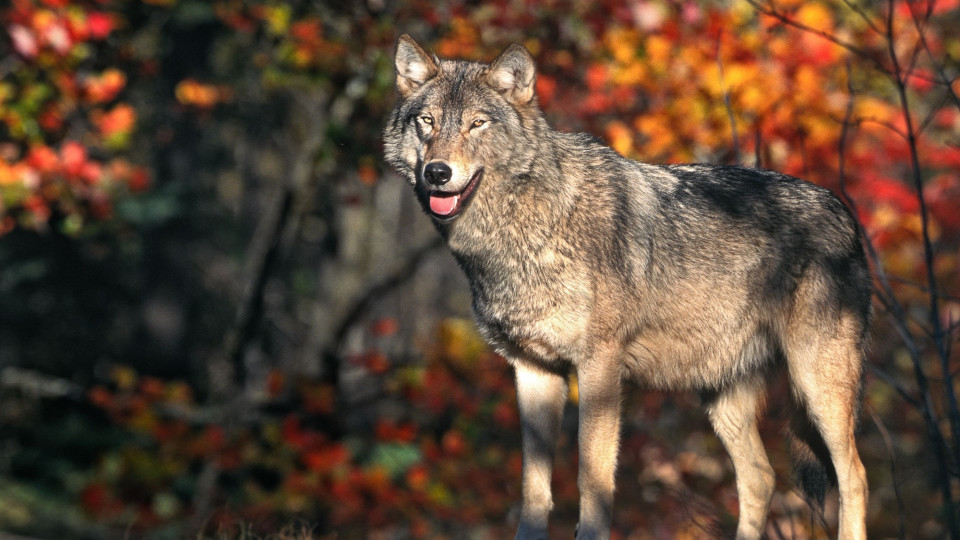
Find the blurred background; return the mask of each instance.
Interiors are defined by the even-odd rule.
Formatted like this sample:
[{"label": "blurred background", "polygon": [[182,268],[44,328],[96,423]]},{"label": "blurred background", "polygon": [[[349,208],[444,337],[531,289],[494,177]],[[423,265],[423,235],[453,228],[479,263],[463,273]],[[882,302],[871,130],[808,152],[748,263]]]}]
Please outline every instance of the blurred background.
[{"label": "blurred background", "polygon": [[[16,0],[0,9],[0,529],[0,538],[511,538],[519,516],[520,442],[511,371],[479,339],[471,321],[469,288],[406,185],[382,163],[380,130],[395,98],[392,54],[396,38],[406,32],[439,55],[488,61],[511,42],[523,43],[538,60],[538,102],[557,129],[590,131],[628,157],[653,162],[741,163],[775,169],[824,185],[848,200],[862,224],[878,291],[859,443],[871,486],[869,526],[873,538],[960,538],[960,412],[955,398],[960,282],[960,3],[956,0],[796,0],[476,1]],[[623,436],[614,539],[671,539],[733,536],[737,506],[732,467],[693,396],[629,390]],[[771,392],[763,433],[779,478],[768,527],[770,538],[823,538],[836,526],[836,494],[818,514],[795,492],[782,433],[784,385]],[[573,383],[557,462],[553,534],[570,538],[576,519],[576,387]]]}]

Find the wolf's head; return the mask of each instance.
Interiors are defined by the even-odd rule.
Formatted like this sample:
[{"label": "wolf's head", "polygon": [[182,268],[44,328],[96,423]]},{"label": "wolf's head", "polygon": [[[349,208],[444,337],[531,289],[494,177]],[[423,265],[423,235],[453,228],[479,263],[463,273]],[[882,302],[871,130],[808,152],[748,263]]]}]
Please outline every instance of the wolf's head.
[{"label": "wolf's head", "polygon": [[425,210],[439,223],[447,223],[462,214],[475,197],[481,184],[491,184],[522,176],[530,168],[533,126],[541,116],[535,100],[535,70],[533,58],[525,48],[514,43],[489,64],[441,59],[426,52],[407,34],[398,39],[395,59],[396,83],[400,98],[384,131],[385,157],[414,187]]}]

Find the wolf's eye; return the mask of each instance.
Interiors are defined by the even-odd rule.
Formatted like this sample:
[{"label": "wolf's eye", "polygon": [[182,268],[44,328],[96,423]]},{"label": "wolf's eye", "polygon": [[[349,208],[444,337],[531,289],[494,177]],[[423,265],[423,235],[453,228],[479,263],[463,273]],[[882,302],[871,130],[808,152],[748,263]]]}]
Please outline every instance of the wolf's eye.
[{"label": "wolf's eye", "polygon": [[478,128],[486,124],[487,122],[486,120],[482,119],[476,119],[472,122],[471,127],[474,128]]},{"label": "wolf's eye", "polygon": [[433,124],[433,120],[432,116],[424,115],[419,118],[419,120],[425,125],[432,126]]}]

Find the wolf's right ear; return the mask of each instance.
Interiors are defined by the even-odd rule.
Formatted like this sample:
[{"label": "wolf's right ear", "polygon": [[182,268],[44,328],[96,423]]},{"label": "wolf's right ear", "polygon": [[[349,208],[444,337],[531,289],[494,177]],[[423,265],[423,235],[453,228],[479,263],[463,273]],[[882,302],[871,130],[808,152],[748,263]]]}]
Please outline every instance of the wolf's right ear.
[{"label": "wolf's right ear", "polygon": [[535,87],[536,71],[533,57],[526,48],[521,45],[514,43],[498,56],[487,69],[486,76],[489,83],[509,100],[519,105],[527,105],[535,96]]},{"label": "wolf's right ear", "polygon": [[406,97],[412,93],[436,75],[438,71],[437,65],[433,58],[417,44],[411,36],[404,34],[398,39],[396,50],[395,63],[397,74],[396,85],[402,97]]}]

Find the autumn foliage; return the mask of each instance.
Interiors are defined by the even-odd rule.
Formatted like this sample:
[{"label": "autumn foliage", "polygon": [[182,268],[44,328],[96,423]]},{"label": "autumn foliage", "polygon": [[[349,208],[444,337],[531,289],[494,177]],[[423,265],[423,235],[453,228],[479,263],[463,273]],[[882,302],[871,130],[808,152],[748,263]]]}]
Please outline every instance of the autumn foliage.
[{"label": "autumn foliage", "polygon": [[14,65],[4,71],[0,89],[0,115],[6,135],[0,149],[0,231],[8,231],[15,227],[43,229],[53,224],[71,234],[79,233],[89,223],[111,218],[113,201],[149,187],[150,177],[145,167],[132,165],[122,153],[128,147],[137,119],[136,109],[121,100],[128,78],[118,67],[102,65],[98,52],[109,47],[108,40],[115,34],[118,18],[107,6],[78,4],[70,2],[39,2],[16,0],[6,12],[3,21],[14,53],[5,58]]},{"label": "autumn foliage", "polygon": [[[538,101],[554,126],[595,133],[623,155],[644,161],[738,163],[783,171],[831,188],[852,205],[861,223],[879,291],[860,442],[871,485],[870,530],[876,537],[941,538],[950,532],[960,451],[934,459],[938,432],[947,450],[960,448],[950,434],[960,292],[960,1],[951,0],[870,3],[784,0],[715,2],[693,0],[470,2],[368,2],[352,7],[321,3],[215,0],[14,0],[0,12],[0,260],[12,245],[66,238],[78,252],[146,252],[136,264],[146,269],[159,258],[146,239],[178,228],[189,207],[207,227],[223,226],[203,197],[214,191],[225,213],[269,215],[266,205],[277,185],[309,185],[279,208],[323,207],[338,219],[304,211],[279,231],[265,258],[288,273],[289,297],[321,297],[283,249],[297,233],[333,252],[341,247],[335,235],[376,204],[376,190],[395,179],[379,161],[379,130],[393,97],[392,46],[399,33],[410,32],[440,55],[488,60],[513,40],[524,44],[538,60]],[[30,493],[48,493],[78,523],[104,534],[166,536],[268,534],[302,522],[315,535],[347,538],[497,538],[510,537],[517,521],[521,461],[518,420],[510,368],[482,344],[469,322],[450,318],[417,340],[416,354],[399,354],[388,345],[415,322],[391,313],[362,324],[352,350],[338,342],[323,349],[327,372],[303,374],[281,362],[236,384],[237,396],[215,395],[212,382],[189,372],[152,374],[115,347],[99,352],[95,369],[72,376],[83,388],[49,426],[0,411],[0,429],[11,425],[19,446],[0,447],[0,528],[32,533],[49,515]],[[691,398],[634,392],[625,421],[614,538],[699,538],[733,532],[737,505],[731,467]],[[768,534],[783,538],[818,538],[831,528],[789,489],[792,485],[778,426],[763,427],[779,477]],[[316,184],[285,174],[265,188],[231,180],[232,168],[269,178],[271,163],[245,161],[255,149],[233,143],[237,132],[252,133],[260,145],[315,147],[303,162]],[[554,484],[556,537],[570,537],[576,517],[575,387],[573,383]],[[233,316],[217,306],[185,326],[203,362],[216,360]],[[293,300],[283,304],[268,283],[248,305],[280,303],[286,319],[236,318],[284,334],[320,310]],[[222,296],[257,289],[249,282],[221,287],[223,268],[202,261],[202,280]],[[215,147],[229,168],[180,167],[189,149]],[[80,423],[97,439],[68,460],[52,451],[86,430],[53,429]],[[214,63],[169,60],[183,43],[202,43]],[[0,276],[0,295],[42,272],[30,265]],[[194,286],[183,280],[151,297],[150,315],[162,319],[164,293]],[[119,316],[111,328],[132,343],[141,336]],[[284,338],[264,339],[263,350],[282,357]],[[31,296],[31,310],[63,291]],[[238,218],[232,228],[252,236],[254,227]],[[774,394],[769,405],[775,418],[780,404]]]},{"label": "autumn foliage", "polygon": [[[439,332],[437,347],[423,364],[388,367],[383,399],[403,402],[403,409],[368,420],[348,435],[336,439],[330,433],[337,414],[334,389],[325,383],[292,379],[275,371],[265,380],[263,406],[275,411],[265,418],[257,410],[232,410],[220,417],[204,417],[190,388],[179,382],[165,382],[122,367],[113,367],[104,382],[91,388],[85,397],[127,436],[124,443],[103,454],[77,495],[83,510],[101,522],[143,530],[189,518],[197,511],[198,490],[208,489],[206,528],[211,533],[247,522],[262,532],[276,530],[299,515],[321,520],[320,530],[335,530],[352,538],[399,526],[418,538],[453,533],[460,527],[497,526],[489,530],[495,536],[506,535],[510,526],[501,518],[511,511],[521,464],[518,442],[518,424],[511,374],[504,362],[485,350],[467,322],[451,321]],[[351,360],[369,377],[384,377],[384,371],[360,357]],[[201,487],[204,470],[215,474],[214,485]],[[559,475],[566,482],[576,483],[571,473]]]}]

